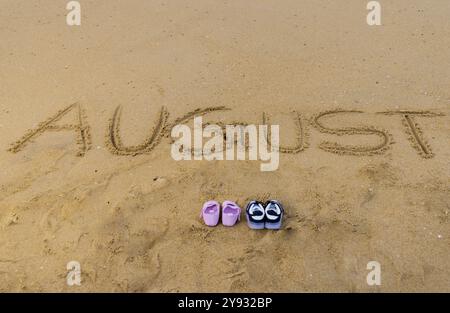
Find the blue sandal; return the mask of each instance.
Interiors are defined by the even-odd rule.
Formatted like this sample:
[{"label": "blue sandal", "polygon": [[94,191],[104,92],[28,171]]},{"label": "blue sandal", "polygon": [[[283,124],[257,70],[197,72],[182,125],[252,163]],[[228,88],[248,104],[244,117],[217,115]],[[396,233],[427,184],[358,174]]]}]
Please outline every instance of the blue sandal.
[{"label": "blue sandal", "polygon": [[265,228],[268,229],[272,229],[277,230],[281,228],[283,216],[284,214],[284,209],[280,202],[279,202],[275,200],[271,200],[266,203],[265,210]]},{"label": "blue sandal", "polygon": [[265,212],[264,207],[262,203],[257,201],[253,201],[249,202],[246,208],[246,215],[248,226],[252,229],[264,229],[265,225]]}]

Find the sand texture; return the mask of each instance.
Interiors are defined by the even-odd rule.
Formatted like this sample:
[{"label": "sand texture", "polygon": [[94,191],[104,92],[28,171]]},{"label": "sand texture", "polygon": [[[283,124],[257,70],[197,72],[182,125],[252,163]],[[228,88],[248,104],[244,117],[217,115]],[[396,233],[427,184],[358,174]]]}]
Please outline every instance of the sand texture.
[{"label": "sand texture", "polygon": [[[82,26],[67,27],[65,1],[0,0],[0,291],[238,292],[305,291],[373,292],[382,291],[450,291],[450,140],[450,5],[448,0],[410,0],[382,1],[382,26],[367,26],[365,1],[302,0],[220,1],[149,0],[105,1],[82,0]],[[205,123],[280,124],[281,151],[278,171],[260,172],[260,161],[174,161],[171,156],[170,128],[181,123],[193,126],[193,116],[202,116]],[[251,199],[282,201],[287,212],[282,231],[251,231],[243,219],[233,228],[205,226],[198,216],[205,200],[232,200],[243,206]],[[66,264],[74,259],[81,264],[82,286],[66,285]],[[367,286],[367,262],[378,261],[383,269],[381,286]]]}]

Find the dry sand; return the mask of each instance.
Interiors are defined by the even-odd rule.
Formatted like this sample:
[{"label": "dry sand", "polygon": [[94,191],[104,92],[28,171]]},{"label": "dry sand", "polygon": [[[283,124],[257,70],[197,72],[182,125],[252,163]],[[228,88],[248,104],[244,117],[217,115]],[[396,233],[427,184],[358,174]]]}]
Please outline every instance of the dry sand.
[{"label": "dry sand", "polygon": [[[0,291],[437,291],[450,291],[449,163],[450,65],[450,6],[448,0],[416,0],[382,1],[382,27],[368,27],[364,0],[206,1],[82,0],[82,26],[70,27],[65,24],[65,1],[0,0],[0,216]],[[230,110],[206,113],[204,121],[261,123],[263,112],[280,127],[283,150],[277,172],[260,172],[259,161],[173,161],[170,155],[170,138],[162,137],[154,146],[146,145],[143,154],[120,154],[108,144],[110,119],[118,105],[122,107],[120,133],[122,146],[138,145],[148,138],[160,115],[161,106],[167,107],[167,125],[196,109],[224,106]],[[250,231],[243,221],[234,228],[204,226],[198,216],[202,203],[209,199],[237,201],[241,206],[252,199],[278,198],[285,205],[287,216],[282,231]],[[82,264],[82,285],[70,287],[66,284],[66,264],[73,259]],[[382,286],[366,285],[367,262],[377,260],[382,266]],[[360,125],[384,131],[373,136],[347,129]],[[358,110],[362,113],[324,115],[320,120],[322,129],[315,118],[328,110]],[[425,111],[427,116],[378,114],[397,110]],[[356,146],[357,153],[338,151],[329,143]],[[51,123],[57,111],[71,108],[59,121]],[[421,131],[407,132],[408,123],[418,123]],[[297,112],[302,121],[301,133],[296,122]],[[42,130],[34,133],[39,124],[46,121]]]}]

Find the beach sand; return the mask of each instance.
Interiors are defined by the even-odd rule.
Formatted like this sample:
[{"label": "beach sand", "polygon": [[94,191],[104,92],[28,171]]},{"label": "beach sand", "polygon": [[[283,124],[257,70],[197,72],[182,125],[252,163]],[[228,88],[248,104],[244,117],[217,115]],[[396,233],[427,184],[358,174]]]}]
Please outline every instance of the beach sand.
[{"label": "beach sand", "polygon": [[[353,292],[406,291],[450,291],[450,162],[449,134],[450,94],[450,7],[447,0],[414,0],[382,1],[382,26],[367,26],[366,2],[357,0],[207,1],[81,0],[82,26],[67,27],[65,1],[1,0],[0,5],[0,244],[0,291],[252,292],[323,291]],[[190,112],[219,107],[226,108],[203,115],[204,122],[262,124],[263,112],[279,127],[282,150],[278,171],[260,172],[260,161],[173,161],[168,127]],[[243,218],[234,228],[205,226],[198,216],[205,200],[234,200],[243,208],[250,199],[275,199],[282,201],[287,214],[281,231],[250,231]],[[120,137],[122,146],[141,145],[160,121],[166,135],[144,146],[141,152],[111,144],[111,120],[117,107],[121,106]],[[67,263],[71,261],[81,263],[81,286],[67,286]],[[366,281],[370,260],[381,264],[381,286],[369,286]],[[358,128],[380,131],[376,134],[354,131]],[[398,110],[423,112],[398,115]],[[336,148],[336,144],[355,148]]]}]

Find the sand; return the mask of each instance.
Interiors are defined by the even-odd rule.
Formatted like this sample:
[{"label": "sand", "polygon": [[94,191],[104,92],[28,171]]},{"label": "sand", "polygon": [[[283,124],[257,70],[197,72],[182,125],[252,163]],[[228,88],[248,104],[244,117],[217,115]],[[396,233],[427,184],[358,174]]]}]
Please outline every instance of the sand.
[{"label": "sand", "polygon": [[[104,1],[82,0],[82,25],[70,27],[65,24],[65,1],[2,0],[0,4],[0,163],[0,291],[23,291],[230,292],[313,291],[363,292],[396,291],[450,291],[449,163],[450,65],[450,7],[447,0],[416,0],[382,1],[382,26],[367,26],[365,2],[321,0],[249,1]],[[279,170],[261,173],[258,161],[175,161],[171,158],[168,131],[177,121],[192,125],[192,117],[202,112],[204,122],[261,124],[263,120],[280,125],[281,149]],[[285,205],[286,217],[281,231],[251,231],[243,221],[233,228],[204,226],[198,215],[204,200],[233,200],[243,207],[248,200],[276,198]],[[74,260],[81,264],[82,286],[67,286],[67,263]],[[368,286],[366,264],[372,260],[381,263],[381,286]],[[120,112],[120,124],[113,118]]]}]

